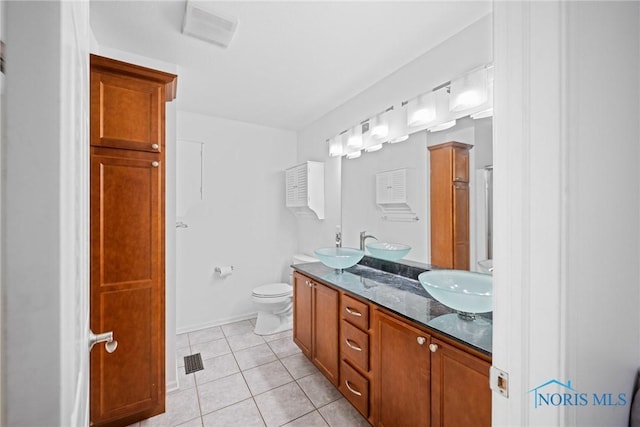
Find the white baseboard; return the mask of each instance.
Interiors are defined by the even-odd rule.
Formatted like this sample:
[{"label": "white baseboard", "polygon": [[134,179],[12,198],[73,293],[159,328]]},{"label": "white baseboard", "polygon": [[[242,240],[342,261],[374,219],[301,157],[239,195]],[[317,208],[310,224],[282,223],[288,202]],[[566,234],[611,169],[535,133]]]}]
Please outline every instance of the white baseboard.
[{"label": "white baseboard", "polygon": [[253,312],[245,314],[222,319],[218,319],[208,322],[200,324],[190,325],[178,328],[177,327],[176,333],[179,334],[187,333],[196,331],[212,327],[219,326],[230,323],[251,319],[257,317],[257,312]]}]

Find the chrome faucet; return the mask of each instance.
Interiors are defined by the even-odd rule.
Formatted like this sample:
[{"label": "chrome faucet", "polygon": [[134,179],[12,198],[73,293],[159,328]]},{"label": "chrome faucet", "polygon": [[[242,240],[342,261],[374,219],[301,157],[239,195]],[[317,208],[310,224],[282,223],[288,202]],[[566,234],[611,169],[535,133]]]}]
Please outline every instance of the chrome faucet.
[{"label": "chrome faucet", "polygon": [[366,231],[361,231],[360,234],[360,250],[364,251],[365,249],[365,243],[366,239],[371,238],[372,238],[376,240],[378,239],[375,236],[366,234]]},{"label": "chrome faucet", "polygon": [[337,228],[335,236],[335,244],[337,248],[341,247],[342,245],[342,243],[341,232],[339,228]]}]

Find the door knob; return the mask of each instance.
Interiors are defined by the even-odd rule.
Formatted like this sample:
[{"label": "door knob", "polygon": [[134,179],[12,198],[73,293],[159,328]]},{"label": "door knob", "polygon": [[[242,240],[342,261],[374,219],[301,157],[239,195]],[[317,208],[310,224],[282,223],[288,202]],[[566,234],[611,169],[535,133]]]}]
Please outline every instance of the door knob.
[{"label": "door knob", "polygon": [[108,353],[112,353],[116,350],[118,345],[117,341],[113,339],[113,333],[112,331],[99,334],[94,334],[90,329],[89,334],[89,350],[91,351],[94,345],[100,343],[105,342],[105,348]]}]

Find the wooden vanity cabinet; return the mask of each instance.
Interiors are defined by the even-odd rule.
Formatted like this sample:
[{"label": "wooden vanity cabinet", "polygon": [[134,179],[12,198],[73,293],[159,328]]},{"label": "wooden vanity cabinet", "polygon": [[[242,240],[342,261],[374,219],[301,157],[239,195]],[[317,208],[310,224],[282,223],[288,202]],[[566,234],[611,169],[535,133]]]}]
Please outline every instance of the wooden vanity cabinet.
[{"label": "wooden vanity cabinet", "polygon": [[491,391],[489,385],[489,362],[436,339],[432,339],[431,347],[431,388],[432,392],[431,407],[431,427],[447,427],[468,426],[487,427],[491,426]]},{"label": "wooden vanity cabinet", "polygon": [[430,154],[430,204],[431,226],[430,230],[431,252],[431,264],[441,267],[468,270],[470,254],[469,231],[469,151],[473,146],[454,141],[428,147]]},{"label": "wooden vanity cabinet", "polygon": [[340,311],[340,355],[341,361],[339,390],[365,418],[370,418],[370,412],[372,394],[371,390],[370,335],[370,324],[369,320],[370,308],[369,304],[341,292]]},{"label": "wooden vanity cabinet", "polygon": [[298,272],[294,272],[294,340],[306,355],[341,392],[346,398],[374,427],[452,427],[467,426],[482,427],[491,425],[491,392],[489,386],[490,357],[464,345],[442,336],[383,308],[313,280]]},{"label": "wooden vanity cabinet", "polygon": [[402,426],[425,427],[430,426],[431,412],[430,352],[429,347],[431,339],[430,335],[402,320],[376,309],[373,316],[373,332],[375,336],[372,356],[374,385],[373,411],[374,425],[382,427],[398,427]]},{"label": "wooden vanity cabinet", "polygon": [[295,271],[294,276],[294,342],[300,347],[303,352],[332,383],[337,386],[339,379],[339,319],[338,315],[339,305],[339,294],[337,290],[313,280]]}]

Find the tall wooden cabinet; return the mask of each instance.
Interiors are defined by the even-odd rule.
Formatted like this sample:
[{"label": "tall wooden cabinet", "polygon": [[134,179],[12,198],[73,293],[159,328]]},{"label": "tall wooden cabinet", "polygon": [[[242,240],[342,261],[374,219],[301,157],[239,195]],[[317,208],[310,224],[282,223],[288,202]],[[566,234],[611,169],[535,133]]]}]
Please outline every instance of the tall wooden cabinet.
[{"label": "tall wooden cabinet", "polygon": [[428,147],[430,151],[430,204],[431,226],[431,264],[439,267],[468,270],[470,254],[469,231],[469,151],[473,146],[454,141]]},{"label": "tall wooden cabinet", "polygon": [[164,412],[165,398],[165,261],[164,238],[165,218],[164,212],[165,174],[164,161],[165,133],[165,102],[173,100],[177,76],[93,55],[90,59],[91,68],[90,157],[90,220],[91,252],[90,327],[96,333],[112,331],[118,346],[115,352],[109,354],[103,346],[95,346],[91,353],[90,380],[90,415],[92,426],[125,425]]}]

